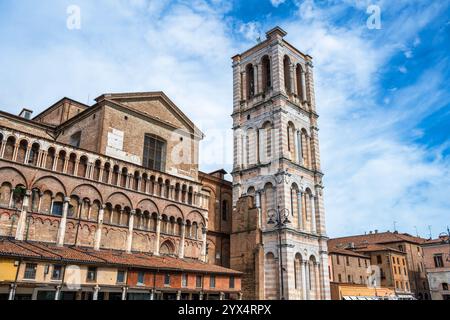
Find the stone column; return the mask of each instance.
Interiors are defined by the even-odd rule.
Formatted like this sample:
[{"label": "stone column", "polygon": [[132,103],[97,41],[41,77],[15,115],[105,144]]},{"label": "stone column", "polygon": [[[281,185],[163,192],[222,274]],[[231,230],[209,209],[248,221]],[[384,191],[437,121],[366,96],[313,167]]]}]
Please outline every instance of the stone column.
[{"label": "stone column", "polygon": [[28,163],[31,150],[31,146],[27,146],[27,147],[24,160],[24,164],[27,165]]},{"label": "stone column", "polygon": [[140,193],[141,192],[142,178],[142,176],[139,176],[138,179],[137,185],[137,189]]},{"label": "stone column", "polygon": [[312,278],[311,275],[311,267],[309,261],[307,261],[306,264],[306,300],[310,300],[311,298],[311,282]]},{"label": "stone column", "polygon": [[0,157],[3,158],[4,158],[5,146],[6,148],[7,141],[5,140],[3,140],[2,143],[0,150]]},{"label": "stone column", "polygon": [[58,233],[57,241],[57,245],[60,247],[64,246],[64,242],[66,230],[66,226],[68,214],[68,211],[70,199],[71,198],[67,197],[65,198],[64,199],[63,210],[62,219],[61,217]]},{"label": "stone column", "polygon": [[302,90],[301,94],[302,102],[303,102],[307,101],[306,86],[306,76],[304,70],[302,70],[301,73],[301,90]]},{"label": "stone column", "polygon": [[298,132],[299,131],[295,131],[294,134],[294,139],[295,155],[295,161],[296,163],[300,163],[299,149]]},{"label": "stone column", "polygon": [[54,204],[55,196],[52,195],[51,200],[51,202],[49,214],[52,215],[53,213],[53,208]]},{"label": "stone column", "polygon": [[304,162],[302,154],[303,154],[302,147],[303,149],[302,136],[302,132],[299,130],[297,133],[298,147],[297,145],[298,156],[297,154],[298,159],[298,163],[301,165],[305,164],[302,162]]},{"label": "stone column", "polygon": [[17,160],[18,151],[20,144],[18,143],[16,143],[14,147],[12,161],[16,162]]},{"label": "stone column", "polygon": [[99,182],[103,182],[103,177],[105,169],[105,168],[102,164],[99,169],[99,176],[98,180]]},{"label": "stone column", "polygon": [[127,287],[123,287],[122,290],[122,299],[123,301],[127,300]]},{"label": "stone column", "polygon": [[37,211],[39,214],[41,211],[42,198],[44,194],[42,191],[40,192],[39,193],[39,199]]},{"label": "stone column", "polygon": [[225,293],[224,292],[220,292],[220,298],[218,299],[222,300],[225,300]]},{"label": "stone column", "polygon": [[303,300],[307,300],[307,263],[306,261],[302,261],[301,263],[302,273],[302,298]]},{"label": "stone column", "polygon": [[68,165],[70,157],[70,155],[68,156],[66,155],[64,162],[63,169],[63,173],[67,173]]},{"label": "stone column", "polygon": [[61,285],[60,285],[56,287],[55,298],[54,300],[56,301],[60,300],[60,298],[62,287]]},{"label": "stone column", "polygon": [[136,213],[135,209],[134,211],[133,209],[130,213],[128,230],[127,245],[126,251],[129,253],[131,253],[132,247],[133,234],[134,226],[134,217]]},{"label": "stone column", "polygon": [[257,95],[259,91],[258,82],[258,72],[257,65],[255,65],[253,66],[254,76],[254,96],[256,96]]},{"label": "stone column", "polygon": [[79,163],[79,159],[76,159],[74,167],[74,176],[78,176]]},{"label": "stone column", "polygon": [[94,246],[94,250],[100,250],[101,240],[103,224],[104,214],[104,209],[107,207],[104,205],[102,205],[99,211],[98,220],[98,224],[97,229],[95,235]]},{"label": "stone column", "polygon": [[204,227],[202,229],[202,261],[205,262],[207,261],[207,229],[208,228]]},{"label": "stone column", "polygon": [[55,152],[55,156],[53,160],[52,171],[56,171],[59,158],[59,156],[60,155],[56,154],[56,150]]},{"label": "stone column", "polygon": [[181,300],[181,291],[177,291],[176,300],[179,300],[177,301]]},{"label": "stone column", "polygon": [[161,216],[159,213],[157,217],[156,232],[156,237],[155,242],[154,255],[159,256],[160,242],[161,224]]},{"label": "stone column", "polygon": [[11,284],[10,287],[8,299],[9,301],[13,301],[15,298],[15,294],[17,286],[16,284]]},{"label": "stone column", "polygon": [[97,284],[94,288],[93,296],[93,300],[96,301],[98,300],[98,296],[100,289],[100,288]]},{"label": "stone column", "polygon": [[295,75],[295,71],[294,64],[292,64],[289,66],[290,78],[290,93],[295,93],[294,80]]},{"label": "stone column", "polygon": [[303,230],[304,226],[303,225],[302,202],[302,200],[303,194],[301,190],[297,195],[298,211],[298,228],[301,230]]},{"label": "stone column", "polygon": [[[330,292],[329,278],[328,263],[328,255],[326,251],[322,251],[320,254],[320,258],[321,262],[320,263],[321,283],[321,296],[323,300],[329,300],[331,299]],[[324,241],[325,245],[326,247],[326,241]]]},{"label": "stone column", "polygon": [[152,289],[150,292],[150,300],[154,300],[155,290]]},{"label": "stone column", "polygon": [[315,199],[314,195],[311,194],[310,198],[311,204],[311,231],[312,233],[316,233],[317,232],[316,225],[316,216],[315,203]]},{"label": "stone column", "polygon": [[27,214],[28,210],[30,197],[32,193],[32,191],[30,190],[26,190],[26,192],[24,196],[22,204],[22,208],[17,226],[15,239],[21,241],[25,240],[24,239],[24,235],[26,227]]},{"label": "stone column", "polygon": [[261,206],[261,190],[260,190],[256,192],[256,205],[258,212],[258,228],[261,228],[263,224],[263,220]]},{"label": "stone column", "polygon": [[181,224],[181,238],[179,248],[179,258],[182,259],[184,258],[184,252],[185,234],[185,225],[187,224],[183,221]]},{"label": "stone column", "polygon": [[321,264],[317,263],[315,265],[315,276],[316,280],[315,282],[316,286],[315,288],[316,296],[316,300],[320,300],[322,299],[321,294],[321,284],[322,282],[320,269],[320,265]]}]

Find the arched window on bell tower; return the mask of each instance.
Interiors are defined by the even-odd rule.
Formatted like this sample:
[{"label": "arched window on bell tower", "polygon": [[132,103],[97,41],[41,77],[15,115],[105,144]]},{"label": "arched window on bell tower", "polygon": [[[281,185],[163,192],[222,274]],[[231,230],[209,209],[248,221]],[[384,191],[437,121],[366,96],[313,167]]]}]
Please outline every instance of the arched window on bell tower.
[{"label": "arched window on bell tower", "polygon": [[284,69],[284,75],[285,89],[287,94],[288,94],[292,93],[291,80],[291,71],[290,73],[291,63],[290,58],[286,55],[284,58],[284,63],[283,61]]},{"label": "arched window on bell tower", "polygon": [[263,92],[267,92],[272,86],[272,79],[271,64],[269,56],[265,55],[262,59],[261,61],[262,65],[262,72],[263,88]]},{"label": "arched window on bell tower", "polygon": [[249,99],[254,97],[255,93],[255,83],[254,72],[254,68],[253,64],[248,64],[246,68],[246,74],[247,84],[246,82],[247,88],[247,96]]}]

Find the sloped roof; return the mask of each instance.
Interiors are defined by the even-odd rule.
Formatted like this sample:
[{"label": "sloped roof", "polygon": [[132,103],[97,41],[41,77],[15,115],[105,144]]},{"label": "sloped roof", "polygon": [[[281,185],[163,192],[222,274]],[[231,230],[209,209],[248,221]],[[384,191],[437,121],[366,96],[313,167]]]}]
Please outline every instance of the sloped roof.
[{"label": "sloped roof", "polygon": [[170,256],[155,256],[151,254],[143,253],[126,253],[125,251],[107,250],[102,250],[96,251],[91,248],[84,248],[69,246],[59,247],[53,244],[46,243],[17,241],[9,238],[0,238],[0,256],[14,258],[27,258],[39,260],[66,262],[74,262],[82,264],[90,264],[110,266],[123,266],[146,269],[158,270],[184,271],[221,274],[240,275],[241,272],[215,265],[208,264],[194,259],[181,259]]},{"label": "sloped roof", "polygon": [[352,256],[360,258],[369,259],[369,257],[361,253],[356,252],[351,250],[352,249],[344,249],[329,247],[328,249],[328,253],[331,254],[338,254],[343,255]]},{"label": "sloped roof", "polygon": [[376,233],[361,235],[352,236],[330,239],[329,242],[332,247],[342,247],[352,243],[356,246],[360,245],[375,244],[393,243],[400,242],[408,242],[418,244],[422,244],[426,242],[426,239],[421,238],[412,236],[406,233],[384,232],[380,233]]},{"label": "sloped roof", "polygon": [[357,252],[365,252],[384,251],[392,251],[398,253],[405,254],[405,253],[397,249],[382,245],[376,244],[368,244],[370,245],[360,247],[356,247],[354,250]]},{"label": "sloped roof", "polygon": [[133,101],[140,100],[144,101],[147,99],[158,99],[162,101],[167,108],[181,119],[193,132],[199,136],[204,137],[204,133],[199,130],[186,114],[182,112],[180,108],[162,91],[157,91],[153,92],[146,92],[124,93],[109,93],[103,94],[95,99],[97,103],[98,103],[104,100],[116,103],[127,109],[132,109],[123,102],[129,101]]}]

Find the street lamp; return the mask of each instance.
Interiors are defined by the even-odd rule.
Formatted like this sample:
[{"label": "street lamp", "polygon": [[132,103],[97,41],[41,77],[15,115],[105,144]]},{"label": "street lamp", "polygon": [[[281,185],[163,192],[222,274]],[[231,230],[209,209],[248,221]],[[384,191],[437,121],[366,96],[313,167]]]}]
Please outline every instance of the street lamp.
[{"label": "street lamp", "polygon": [[290,213],[288,209],[285,208],[281,209],[278,205],[277,209],[272,209],[268,210],[269,221],[268,222],[269,225],[274,225],[277,231],[278,241],[279,256],[280,266],[280,270],[281,300],[284,300],[284,271],[282,254],[281,231],[287,224],[292,223],[289,219],[289,215]]}]

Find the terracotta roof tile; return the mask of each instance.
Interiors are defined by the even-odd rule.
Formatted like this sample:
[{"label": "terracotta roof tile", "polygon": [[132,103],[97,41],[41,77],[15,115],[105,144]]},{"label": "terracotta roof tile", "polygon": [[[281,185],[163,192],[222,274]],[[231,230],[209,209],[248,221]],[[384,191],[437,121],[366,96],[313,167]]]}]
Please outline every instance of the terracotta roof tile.
[{"label": "terracotta roof tile", "polygon": [[330,253],[328,254],[337,254],[344,255],[353,256],[361,258],[369,259],[369,257],[361,253],[356,252],[349,249],[330,248],[329,248],[328,252]]},{"label": "terracotta roof tile", "polygon": [[383,232],[381,233],[375,233],[363,235],[350,236],[346,237],[342,237],[329,240],[329,247],[344,247],[351,243],[355,244],[356,246],[361,245],[376,244],[380,244],[400,242],[410,242],[418,244],[423,244],[426,240],[422,238],[412,236],[408,234],[404,233]]},{"label": "terracotta roof tile", "polygon": [[59,247],[53,244],[33,242],[26,242],[0,238],[0,255],[4,256],[33,258],[45,260],[55,260],[72,262],[76,262],[84,264],[95,264],[111,266],[123,266],[147,269],[161,269],[183,271],[188,271],[239,275],[241,273],[237,271],[219,266],[205,263],[197,260],[189,259],[181,259],[169,256],[155,256],[151,254],[141,253],[127,253],[124,251],[104,250],[96,251],[91,248],[70,247],[70,246]]}]

